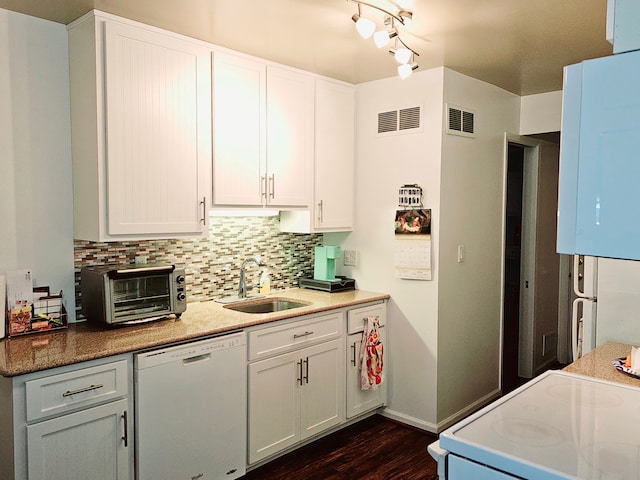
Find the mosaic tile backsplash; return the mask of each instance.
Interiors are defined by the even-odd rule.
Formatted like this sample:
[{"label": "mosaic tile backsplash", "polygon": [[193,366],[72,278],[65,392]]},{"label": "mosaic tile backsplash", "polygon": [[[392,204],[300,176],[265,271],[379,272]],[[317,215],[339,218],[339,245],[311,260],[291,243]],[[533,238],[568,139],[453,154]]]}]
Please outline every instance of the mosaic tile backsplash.
[{"label": "mosaic tile backsplash", "polygon": [[256,286],[263,268],[269,268],[272,289],[278,290],[297,286],[299,277],[313,275],[314,247],[322,245],[322,234],[304,234],[282,233],[279,228],[279,216],[266,217],[210,217],[210,232],[208,238],[180,239],[98,243],[79,240],[74,241],[75,292],[77,320],[83,320],[80,304],[80,269],[85,265],[108,264],[134,264],[136,256],[146,256],[148,263],[162,263],[175,264],[186,269],[188,302],[204,301],[235,294],[238,285],[240,266],[244,259],[259,254],[266,266],[257,268],[254,264],[247,266],[247,282]]}]

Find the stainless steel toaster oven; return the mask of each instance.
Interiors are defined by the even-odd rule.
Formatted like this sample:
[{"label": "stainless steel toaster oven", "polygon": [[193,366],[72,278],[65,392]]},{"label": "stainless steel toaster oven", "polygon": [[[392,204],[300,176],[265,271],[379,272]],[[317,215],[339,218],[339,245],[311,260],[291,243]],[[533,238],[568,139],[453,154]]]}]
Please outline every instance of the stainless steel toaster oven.
[{"label": "stainless steel toaster oven", "polygon": [[186,293],[185,270],[174,265],[156,264],[145,264],[143,265],[99,265],[82,267],[81,272],[80,283],[82,312],[89,321],[111,325],[137,323],[167,317],[171,315],[180,316],[186,309]]}]

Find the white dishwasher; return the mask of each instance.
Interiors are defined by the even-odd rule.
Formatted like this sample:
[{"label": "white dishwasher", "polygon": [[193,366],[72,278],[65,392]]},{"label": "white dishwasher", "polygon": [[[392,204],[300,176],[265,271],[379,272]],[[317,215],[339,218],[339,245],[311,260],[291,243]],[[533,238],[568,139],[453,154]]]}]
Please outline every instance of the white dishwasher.
[{"label": "white dishwasher", "polygon": [[135,395],[136,479],[141,480],[203,480],[234,479],[246,474],[246,397],[247,393],[246,366],[246,335],[244,331],[222,336],[135,354]]}]

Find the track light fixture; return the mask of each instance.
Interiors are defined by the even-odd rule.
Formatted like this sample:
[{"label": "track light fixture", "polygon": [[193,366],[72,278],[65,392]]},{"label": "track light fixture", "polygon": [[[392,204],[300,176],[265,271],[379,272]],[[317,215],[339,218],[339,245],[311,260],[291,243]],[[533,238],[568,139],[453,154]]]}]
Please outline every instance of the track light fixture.
[{"label": "track light fixture", "polygon": [[[405,44],[400,37],[400,33],[396,27],[396,22],[400,27],[405,27],[410,24],[413,18],[413,12],[406,10],[400,10],[394,13],[376,5],[360,0],[346,0],[357,4],[358,12],[351,17],[356,25],[356,29],[361,36],[366,39],[372,36],[377,47],[381,48],[389,44],[392,39],[395,39],[395,47],[389,50],[389,54],[393,54],[399,64],[398,68],[398,72],[401,78],[405,78],[418,68],[418,64],[413,60],[419,54]],[[383,20],[384,28],[376,32],[376,25],[375,21],[363,16],[361,10],[362,5],[383,13],[385,16]]]},{"label": "track light fixture", "polygon": [[352,16],[352,20],[355,22],[358,33],[365,39],[369,38],[374,33],[376,25],[373,21],[365,17],[361,17],[360,4],[358,4],[358,13]]},{"label": "track light fixture", "polygon": [[418,64],[413,61],[413,54],[412,54],[410,62],[403,64],[402,64],[397,67],[398,73],[401,79],[405,79],[411,75],[413,71],[417,69],[418,68]]},{"label": "track light fixture", "polygon": [[382,48],[388,44],[392,38],[396,37],[399,34],[395,28],[392,28],[387,30],[385,29],[377,31],[373,36],[374,42],[378,48]]}]

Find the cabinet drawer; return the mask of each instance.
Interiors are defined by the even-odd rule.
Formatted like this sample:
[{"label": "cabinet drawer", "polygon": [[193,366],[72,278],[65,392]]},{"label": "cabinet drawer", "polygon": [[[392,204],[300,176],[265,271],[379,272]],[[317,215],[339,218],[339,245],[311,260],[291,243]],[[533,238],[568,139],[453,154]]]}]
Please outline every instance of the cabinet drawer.
[{"label": "cabinet drawer", "polygon": [[295,322],[254,331],[249,333],[249,359],[253,360],[287,352],[310,344],[328,340],[341,336],[344,330],[344,313],[340,311]]},{"label": "cabinet drawer", "polygon": [[28,381],[25,383],[26,393],[27,423],[36,420],[77,410],[125,396],[127,392],[127,360],[120,361],[72,371]]},{"label": "cabinet drawer", "polygon": [[347,314],[348,320],[347,333],[350,334],[360,332],[362,332],[364,328],[364,318],[371,316],[378,316],[379,318],[380,326],[384,326],[386,322],[386,303],[378,303],[380,304],[371,305],[353,309],[350,309]]}]

